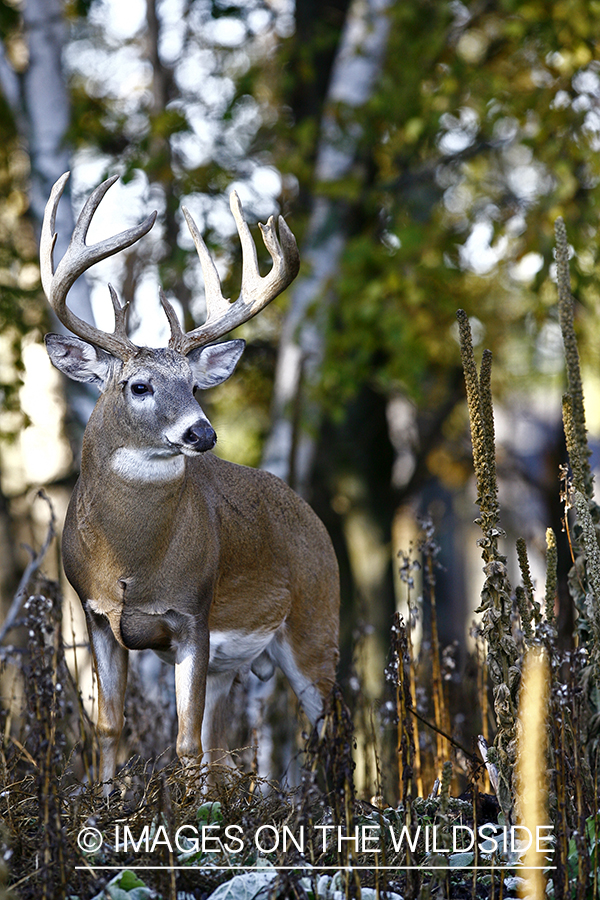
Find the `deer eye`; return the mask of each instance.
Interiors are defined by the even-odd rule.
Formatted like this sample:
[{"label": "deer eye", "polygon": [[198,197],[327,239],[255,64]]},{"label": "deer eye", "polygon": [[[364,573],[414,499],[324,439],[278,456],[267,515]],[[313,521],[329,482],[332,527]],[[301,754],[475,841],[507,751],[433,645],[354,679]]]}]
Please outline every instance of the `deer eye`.
[{"label": "deer eye", "polygon": [[147,394],[152,394],[153,390],[150,384],[141,382],[136,382],[131,384],[131,393],[137,396],[141,396]]}]

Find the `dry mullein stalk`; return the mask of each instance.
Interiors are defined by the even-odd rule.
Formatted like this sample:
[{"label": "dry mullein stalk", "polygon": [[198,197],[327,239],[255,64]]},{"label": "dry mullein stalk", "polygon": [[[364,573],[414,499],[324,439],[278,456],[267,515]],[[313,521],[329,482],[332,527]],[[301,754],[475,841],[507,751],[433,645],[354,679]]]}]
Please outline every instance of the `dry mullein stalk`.
[{"label": "dry mullein stalk", "polygon": [[485,480],[484,472],[485,460],[485,437],[482,421],[479,379],[473,351],[471,330],[467,314],[462,310],[458,310],[457,315],[459,330],[462,364],[464,373],[470,424],[474,466],[478,490],[479,491]]},{"label": "dry mullein stalk", "polygon": [[523,589],[528,605],[528,610],[526,614],[530,624],[533,619],[537,625],[541,620],[541,610],[540,605],[535,599],[534,592],[534,588],[531,576],[526,543],[523,537],[519,537],[516,543],[517,554],[523,585]]},{"label": "dry mullein stalk", "polygon": [[581,669],[581,684],[587,704],[587,722],[586,749],[591,759],[600,752],[600,697],[597,688],[600,677],[600,554],[595,526],[600,519],[600,509],[593,497],[593,477],[589,463],[590,451],[587,440],[582,383],[574,324],[573,302],[570,285],[567,236],[562,218],[556,221],[556,249],[559,316],[565,350],[568,392],[563,401],[563,418],[572,473],[574,490],[571,498],[568,487],[562,494],[567,506],[572,501],[577,513],[577,525],[572,534],[571,547],[575,562],[569,574],[569,590],[577,611],[577,631],[582,648],[587,654],[587,664]]},{"label": "dry mullein stalk", "polygon": [[490,516],[498,520],[499,516],[499,506],[497,492],[495,448],[495,433],[491,386],[492,355],[490,350],[483,350],[479,379],[480,389],[480,403],[482,424],[485,436],[484,446],[485,464],[484,472],[485,486],[485,506],[489,508]]},{"label": "dry mullein stalk", "polygon": [[[563,401],[563,419],[572,473],[572,486],[563,472],[564,487],[561,494],[567,512],[572,504],[576,509],[577,521],[572,531],[566,514],[564,520],[574,562],[568,575],[569,591],[577,612],[576,626],[582,657],[582,665],[577,671],[577,680],[582,699],[579,741],[585,747],[587,760],[576,755],[575,764],[583,774],[580,782],[588,784],[587,762],[597,771],[600,758],[600,694],[597,687],[600,680],[600,555],[595,525],[600,521],[600,509],[593,497],[593,477],[589,463],[590,451],[588,446],[579,356],[574,326],[573,300],[570,287],[567,238],[563,220],[556,221],[556,249],[559,316],[565,350],[568,392]],[[577,792],[583,789],[578,783]]]},{"label": "dry mullein stalk", "polygon": [[554,610],[557,593],[557,585],[558,581],[557,570],[558,561],[556,536],[551,528],[546,529],[546,545],[547,549],[546,558],[546,576],[545,599],[545,615],[546,619],[550,624],[554,624],[555,618],[555,614]]},{"label": "dry mullein stalk", "polygon": [[[574,433],[572,418],[569,413],[572,407],[569,397],[563,404],[563,416],[568,447],[572,440],[572,464],[571,472],[575,473],[575,485],[573,485],[568,466],[560,466],[561,490],[561,501],[564,505],[565,514],[563,520],[564,529],[568,538],[571,556],[574,562],[568,574],[569,593],[577,613],[576,622],[577,636],[582,647],[586,647],[590,641],[593,628],[592,623],[588,618],[587,581],[585,552],[581,542],[582,532],[581,526],[577,521],[572,529],[568,513],[573,507],[572,486],[584,487],[578,462],[580,458],[578,445]],[[590,501],[588,511],[594,503]]]},{"label": "dry mullein stalk", "polygon": [[589,462],[590,451],[587,444],[587,434],[578,347],[574,327],[573,297],[571,293],[569,269],[569,252],[565,227],[563,219],[559,217],[555,224],[558,299],[559,318],[564,344],[568,386],[568,390],[572,403],[572,417],[575,438],[579,451],[586,496],[591,499],[593,491],[593,479]]},{"label": "dry mullein stalk", "polygon": [[594,639],[591,643],[591,655],[597,658],[600,653],[600,550],[593,521],[590,512],[588,502],[582,493],[575,491],[573,495],[573,501],[577,514],[578,521],[582,532],[582,538],[585,551],[588,592],[586,596],[586,607],[587,617],[593,629]]},{"label": "dry mullein stalk", "polygon": [[[483,521],[481,525],[484,534],[489,525],[496,525],[498,510],[494,451],[490,449],[490,440],[493,449],[494,436],[493,415],[491,404],[490,378],[491,374],[491,354],[485,353],[485,367],[482,362],[483,381],[480,381],[474,357],[470,325],[467,315],[462,309],[457,314],[459,328],[462,364],[464,372],[470,423],[474,466],[478,492],[477,502],[480,507]],[[482,385],[486,396],[482,399]]]},{"label": "dry mullein stalk", "polygon": [[497,540],[504,533],[498,528],[499,510],[497,491],[495,456],[495,441],[491,387],[491,367],[492,357],[490,351],[484,351],[481,369],[481,378],[477,373],[477,369],[474,357],[471,332],[467,314],[462,310],[458,310],[457,315],[459,326],[461,353],[467,396],[475,473],[478,493],[477,502],[480,508],[481,517],[478,521],[485,537],[480,543],[483,557],[486,562],[501,559],[505,563],[505,558],[498,555]]},{"label": "dry mullein stalk", "polygon": [[528,641],[532,638],[533,634],[532,629],[532,613],[527,594],[524,588],[520,585],[515,588],[515,598],[520,617],[523,636]]},{"label": "dry mullein stalk", "polygon": [[571,394],[564,394],[562,402],[563,425],[572,473],[574,489],[587,496],[587,472],[589,465],[586,458],[587,450],[587,441],[582,448],[579,432],[576,425],[573,399]]},{"label": "dry mullein stalk", "polygon": [[488,644],[487,664],[493,686],[495,715],[498,728],[494,744],[489,753],[498,770],[499,779],[498,799],[507,821],[512,820],[512,774],[515,762],[517,698],[520,680],[520,655],[512,633],[512,593],[506,566],[506,559],[499,551],[498,540],[503,534],[498,524],[499,516],[495,461],[493,410],[491,390],[491,352],[485,351],[480,377],[477,372],[468,317],[463,310],[458,310],[461,351],[467,394],[480,517],[477,521],[483,531],[483,537],[478,543],[482,550],[486,578],[481,595],[481,604],[477,611],[482,614],[482,632]]}]

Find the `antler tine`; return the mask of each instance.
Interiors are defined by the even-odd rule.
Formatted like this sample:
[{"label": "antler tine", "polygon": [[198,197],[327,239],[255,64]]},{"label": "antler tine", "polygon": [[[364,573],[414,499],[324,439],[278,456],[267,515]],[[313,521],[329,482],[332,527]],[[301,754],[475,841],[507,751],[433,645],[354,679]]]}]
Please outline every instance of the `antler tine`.
[{"label": "antler tine", "polygon": [[207,318],[220,315],[229,308],[230,300],[223,297],[219,275],[213,259],[201,235],[195,222],[188,209],[184,206],[182,210],[195,245],[200,261],[204,279],[207,310]]},{"label": "antler tine", "polygon": [[[289,285],[299,272],[300,261],[296,241],[282,216],[278,217],[281,245],[275,230],[273,216],[270,217],[266,225],[259,223],[264,243],[273,261],[273,268],[263,279],[260,275],[255,245],[248,226],[243,216],[243,207],[235,190],[230,197],[230,206],[235,219],[242,247],[243,261],[241,295],[247,304],[252,304],[263,297],[267,297],[264,306]],[[264,307],[260,306],[256,312]]]},{"label": "antler tine", "polygon": [[185,335],[181,328],[177,315],[172,305],[167,299],[162,287],[159,287],[159,297],[161,305],[169,323],[171,334],[169,342],[169,347],[177,349],[184,338],[185,340]]},{"label": "antler tine", "polygon": [[127,302],[121,304],[116,291],[109,282],[108,286],[114,313],[115,321],[114,336],[122,339],[133,347],[136,347],[129,340],[126,328],[129,303]]},{"label": "antler tine", "polygon": [[61,323],[76,335],[122,359],[131,355],[139,349],[127,338],[125,326],[126,306],[122,307],[113,288],[109,287],[115,315],[115,330],[111,335],[83,321],[66,306],[66,297],[75,280],[94,264],[132,245],[151,229],[156,218],[156,211],[138,225],[90,246],[85,241],[91,220],[105,194],[118,178],[114,176],[105,181],[95,189],[86,202],[74,228],[70,243],[55,271],[53,260],[53,251],[56,240],[55,225],[57,208],[70,173],[66,172],[54,185],[45,211],[40,243],[40,252],[42,283],[49,302]]},{"label": "antler tine", "polygon": [[70,174],[66,172],[53,185],[45,210],[40,239],[40,268],[42,284],[47,297],[50,296],[54,271],[53,260],[53,252],[57,237],[55,230],[56,214],[59,202]]},{"label": "antler tine", "polygon": [[248,226],[243,216],[242,206],[237,193],[233,192],[230,197],[230,204],[242,246],[242,282],[240,296],[233,304],[223,298],[219,276],[211,256],[189,211],[184,206],[183,211],[199,256],[205,282],[207,317],[203,325],[185,334],[172,334],[170,345],[185,355],[195,348],[212,342],[250,319],[258,313],[291,283],[298,273],[300,262],[295,238],[282,217],[279,217],[279,240],[275,230],[272,216],[266,225],[260,225],[264,243],[273,261],[272,270],[262,278],[259,272],[256,248]]}]

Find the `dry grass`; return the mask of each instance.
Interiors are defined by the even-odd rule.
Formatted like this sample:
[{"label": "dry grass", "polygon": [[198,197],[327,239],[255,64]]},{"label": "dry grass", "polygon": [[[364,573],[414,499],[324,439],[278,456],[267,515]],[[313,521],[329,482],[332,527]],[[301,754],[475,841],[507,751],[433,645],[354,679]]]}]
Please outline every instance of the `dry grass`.
[{"label": "dry grass", "polygon": [[[2,711],[5,737],[0,754],[3,787],[0,798],[5,868],[0,870],[0,897],[41,898],[77,897],[83,900],[98,896],[118,871],[133,869],[146,886],[169,900],[207,897],[237,870],[263,862],[279,867],[278,881],[270,886],[278,896],[316,896],[320,878],[340,870],[340,889],[349,897],[368,887],[409,897],[487,897],[500,890],[503,875],[431,868],[445,863],[446,857],[425,846],[425,827],[436,827],[439,847],[451,846],[453,825],[475,827],[498,819],[498,803],[482,792],[484,768],[450,721],[443,735],[442,759],[435,720],[434,683],[430,656],[416,660],[409,655],[406,626],[397,617],[392,632],[392,663],[387,673],[391,704],[398,704],[396,717],[383,705],[387,722],[378,720],[373,732],[379,772],[371,803],[354,795],[352,719],[339,691],[334,693],[323,729],[307,741],[302,783],[293,790],[259,779],[252,770],[229,773],[218,787],[207,788],[204,772],[183,771],[176,761],[130,759],[119,771],[109,803],[82,777],[94,759],[92,729],[65,663],[60,624],[60,597],[55,584],[44,582],[23,609],[28,647],[13,654],[26,686],[26,703],[19,718]],[[552,820],[559,830],[554,896],[589,896],[576,886],[590,883],[590,832],[585,829],[595,798],[585,792],[590,783],[573,721],[563,713],[579,710],[576,656],[562,659],[552,650],[552,686],[549,700],[553,774],[549,782]],[[181,852],[173,838],[178,833],[198,837],[204,825],[210,838],[233,825],[223,853]],[[436,772],[442,777],[431,797],[417,796],[414,742],[417,723],[422,734],[420,767],[431,790]],[[85,827],[98,829],[105,841],[96,852],[84,852],[77,841]],[[282,834],[305,837],[302,854],[291,838],[272,852],[259,854],[254,838],[262,833],[264,851]],[[417,679],[421,699],[424,687],[430,696],[415,710],[409,678]],[[412,839],[422,829],[414,851],[407,840],[395,848],[404,825]],[[366,846],[354,846],[355,828],[368,835]],[[558,681],[566,661],[572,666],[569,683]],[[578,870],[568,873],[574,858],[572,840],[578,844]],[[470,789],[460,798],[452,796],[459,782]],[[449,717],[453,704],[446,688],[442,687]],[[135,893],[118,894],[112,884],[113,896],[135,898]],[[479,854],[470,863],[486,864],[487,859]],[[475,671],[472,684],[481,683],[480,673]],[[505,885],[503,897],[516,896]],[[323,849],[323,832],[330,840]],[[243,848],[232,839],[242,837]]]}]

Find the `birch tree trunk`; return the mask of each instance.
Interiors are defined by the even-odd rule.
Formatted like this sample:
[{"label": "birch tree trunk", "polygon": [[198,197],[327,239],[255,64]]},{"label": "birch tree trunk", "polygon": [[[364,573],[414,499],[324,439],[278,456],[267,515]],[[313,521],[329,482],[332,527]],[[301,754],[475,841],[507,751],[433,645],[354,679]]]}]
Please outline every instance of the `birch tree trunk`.
[{"label": "birch tree trunk", "polygon": [[[67,34],[63,3],[59,0],[25,0],[21,10],[28,55],[28,64],[18,77],[20,109],[15,111],[17,124],[27,140],[31,169],[30,208],[39,233],[45,208],[53,185],[60,176],[71,168],[70,149],[67,142],[67,134],[70,123],[70,106],[62,57]],[[89,386],[68,381],[66,392],[70,415],[81,429],[85,427],[98,395]],[[70,181],[57,210],[55,229],[57,234],[54,250],[55,266],[61,260],[68,246],[74,227],[74,218],[71,202]],[[86,278],[79,278],[69,291],[69,306],[77,316],[94,325],[94,315]],[[61,323],[52,315],[54,329],[62,333],[69,333]]]},{"label": "birch tree trunk", "polygon": [[[62,62],[62,52],[66,37],[66,27],[61,0],[25,0],[21,9],[24,39],[27,49],[27,62],[16,72],[0,42],[0,88],[13,114],[18,131],[26,141],[30,160],[30,210],[39,232],[47,200],[54,182],[70,167],[70,155],[66,137],[70,121],[70,109]],[[68,185],[57,212],[56,223],[57,238],[54,254],[55,264],[61,259],[68,245],[75,224]],[[67,392],[71,415],[80,426],[84,427],[96,400],[87,386],[68,383]],[[69,304],[75,313],[86,321],[94,323],[94,316],[85,279],[79,279],[69,292]],[[55,318],[53,328],[65,334],[64,327]]]},{"label": "birch tree trunk", "polygon": [[[62,63],[62,52],[66,37],[66,29],[61,0],[25,0],[22,10],[29,56],[28,65],[21,77],[21,96],[31,164],[31,210],[37,222],[41,225],[45,206],[54,182],[70,167],[70,153],[65,139],[70,121],[70,110]],[[55,249],[55,260],[59,260],[66,250],[74,224],[68,189],[59,207],[56,221],[57,241]],[[94,322],[87,284],[80,278],[69,292],[69,304],[76,314],[87,321]]]},{"label": "birch tree trunk", "polygon": [[[262,466],[287,481],[301,494],[306,493],[313,465],[320,414],[318,405],[310,400],[310,389],[317,381],[324,351],[326,308],[331,301],[331,284],[338,270],[348,231],[348,207],[344,202],[317,195],[313,204],[306,239],[301,252],[302,266],[305,273],[295,283],[280,342],[274,389],[271,431],[266,443]],[[387,11],[391,0],[353,0],[349,10],[333,69],[321,127],[321,135],[315,170],[315,183],[333,183],[349,175],[356,159],[360,136],[359,127],[340,128],[338,112],[341,106],[348,113],[361,108],[369,99],[383,63],[389,30]]]}]

